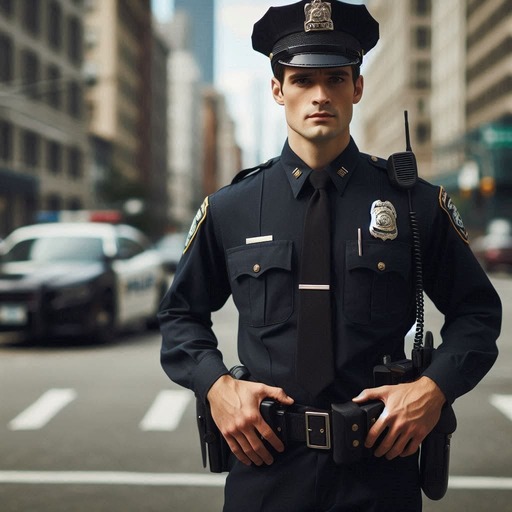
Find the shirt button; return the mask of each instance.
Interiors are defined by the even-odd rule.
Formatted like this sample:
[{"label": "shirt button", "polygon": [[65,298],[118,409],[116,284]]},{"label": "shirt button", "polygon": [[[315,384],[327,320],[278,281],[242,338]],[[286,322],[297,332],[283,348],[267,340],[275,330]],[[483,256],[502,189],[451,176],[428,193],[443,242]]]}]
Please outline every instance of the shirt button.
[{"label": "shirt button", "polygon": [[386,269],[386,266],[384,262],[379,262],[377,266],[378,268],[378,270],[383,271]]},{"label": "shirt button", "polygon": [[255,264],[253,267],[253,271],[256,273],[260,272],[261,268],[259,264]]}]

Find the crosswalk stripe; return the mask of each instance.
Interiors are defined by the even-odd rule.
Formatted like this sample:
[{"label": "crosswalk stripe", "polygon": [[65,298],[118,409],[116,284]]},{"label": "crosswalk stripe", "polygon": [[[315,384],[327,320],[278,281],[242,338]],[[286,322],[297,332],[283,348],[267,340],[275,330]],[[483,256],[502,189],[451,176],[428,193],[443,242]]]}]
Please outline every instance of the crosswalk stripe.
[{"label": "crosswalk stripe", "polygon": [[[183,473],[152,473],[130,472],[96,471],[0,471],[0,483],[34,484],[111,485],[162,486],[186,486],[209,487],[222,487],[225,483],[226,475],[219,474]],[[449,476],[449,489],[492,490],[512,490],[512,478],[506,477],[460,476]]]},{"label": "crosswalk stripe", "polygon": [[512,421],[512,395],[493,394],[490,398],[491,404],[504,414],[508,419]]},{"label": "crosswalk stripe", "polygon": [[71,484],[116,485],[163,486],[188,486],[211,487],[223,487],[227,475],[219,475],[192,473],[151,473],[100,471],[0,471],[0,483],[37,484]]},{"label": "crosswalk stripe", "polygon": [[477,489],[484,490],[488,489],[493,490],[512,490],[512,478],[504,477],[462,476],[449,476],[449,488],[454,489],[468,489],[475,490]]},{"label": "crosswalk stripe", "polygon": [[184,390],[164,390],[159,393],[139,425],[142,431],[173,431],[177,428],[185,410],[192,398],[190,391]]},{"label": "crosswalk stripe", "polygon": [[9,430],[36,430],[43,427],[57,414],[67,405],[76,398],[76,392],[72,389],[50,389],[43,394],[40,398],[12,420],[9,422]]}]

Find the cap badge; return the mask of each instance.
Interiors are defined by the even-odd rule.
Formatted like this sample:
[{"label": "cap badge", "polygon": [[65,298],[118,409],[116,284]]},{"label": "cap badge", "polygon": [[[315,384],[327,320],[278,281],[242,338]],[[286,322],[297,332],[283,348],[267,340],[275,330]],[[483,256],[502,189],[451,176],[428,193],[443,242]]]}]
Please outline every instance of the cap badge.
[{"label": "cap badge", "polygon": [[305,19],[304,28],[305,32],[316,31],[334,30],[334,26],[331,17],[331,4],[328,2],[324,2],[321,0],[313,0],[312,3],[307,3],[304,8],[305,14]]},{"label": "cap badge", "polygon": [[387,201],[376,200],[372,203],[371,210],[371,224],[369,230],[371,235],[375,238],[383,240],[394,240],[397,236],[398,233],[396,220],[397,214],[395,209],[391,202]]}]

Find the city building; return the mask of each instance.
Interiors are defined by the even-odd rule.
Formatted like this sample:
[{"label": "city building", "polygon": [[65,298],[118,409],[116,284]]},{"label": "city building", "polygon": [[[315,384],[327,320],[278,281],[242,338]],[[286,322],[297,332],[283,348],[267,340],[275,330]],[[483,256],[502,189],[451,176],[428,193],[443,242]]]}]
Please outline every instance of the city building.
[{"label": "city building", "polygon": [[191,21],[189,28],[189,49],[194,56],[197,63],[200,74],[200,78],[203,83],[210,85],[214,83],[214,51],[215,47],[214,43],[215,19],[215,0],[175,0],[175,12],[179,13],[180,11],[186,13]]},{"label": "city building", "polygon": [[432,128],[435,180],[444,185],[455,199],[467,224],[480,232],[495,217],[512,217],[512,206],[509,199],[512,192],[512,14],[509,0],[466,0],[462,2],[433,2],[433,54],[437,57],[433,60],[432,77]]},{"label": "city building", "polygon": [[151,155],[151,95],[152,91],[151,70],[152,30],[150,0],[88,0],[86,4],[85,71],[88,80],[87,101],[89,132],[92,147],[96,197],[99,206],[124,208],[128,201],[133,205],[133,199],[140,201],[140,211],[144,211],[150,204],[148,200],[151,183],[152,160]]},{"label": "city building", "polygon": [[160,25],[160,31],[170,49],[167,63],[168,91],[167,125],[168,133],[168,168],[167,186],[169,201],[168,217],[170,230],[186,231],[203,198],[202,181],[203,147],[202,112],[202,86],[198,64],[189,48],[190,20],[186,12],[176,12],[171,21]]},{"label": "city building", "polygon": [[[235,125],[229,113],[225,98],[214,87],[203,79],[200,68],[200,64],[193,50],[193,40],[191,36],[208,20],[213,25],[213,16],[208,16],[208,8],[197,26],[198,17],[192,18],[188,10],[176,8],[172,21],[160,24],[159,31],[165,39],[170,49],[168,60],[168,112],[167,119],[168,141],[168,168],[167,188],[169,201],[168,218],[170,231],[187,231],[196,212],[205,196],[214,192],[230,182],[241,166],[241,151],[235,137]],[[212,67],[214,62],[210,61],[207,67]]]},{"label": "city building", "polygon": [[494,217],[512,218],[512,90],[512,12],[510,0],[465,0],[458,2],[433,2],[429,0],[413,0],[406,2],[399,0],[368,0],[369,9],[380,22],[381,40],[363,68],[365,77],[365,94],[360,108],[362,115],[362,149],[386,157],[392,152],[403,150],[400,111],[407,109],[409,113],[412,145],[417,157],[420,175],[447,188],[471,231],[482,231]]},{"label": "city building", "polygon": [[380,22],[380,39],[375,49],[370,52],[367,63],[363,63],[363,72],[365,80],[365,88],[362,103],[357,106],[362,136],[358,142],[360,149],[386,158],[393,152],[405,151],[404,111],[408,111],[412,146],[417,159],[421,175],[428,178],[432,175],[431,127],[430,116],[431,74],[431,0],[413,0],[409,1],[395,0],[368,0],[368,7],[373,16]]},{"label": "city building", "polygon": [[151,84],[152,88],[151,97],[151,165],[150,186],[148,206],[151,212],[150,224],[148,228],[148,234],[155,238],[159,237],[167,230],[168,224],[169,200],[167,185],[168,173],[168,125],[167,121],[168,95],[167,61],[169,56],[169,48],[166,42],[157,29],[156,21],[152,23],[155,28],[152,35],[153,41],[151,55],[152,62],[151,69]]},{"label": "city building", "polygon": [[211,194],[223,186],[228,185],[242,166],[242,157],[241,150],[237,143],[235,133],[235,125],[229,114],[224,96],[212,87],[206,87],[203,92],[203,131],[204,135],[203,168],[203,189],[204,195]]},{"label": "city building", "polygon": [[468,210],[473,212],[473,222],[483,229],[494,217],[504,217],[512,219],[512,203],[509,199],[512,195],[512,8],[510,0],[466,0],[467,9],[466,60],[466,131],[463,135],[467,166],[478,170],[476,187],[466,191]]},{"label": "city building", "polygon": [[4,236],[14,228],[36,220],[38,210],[80,209],[91,207],[92,193],[88,162],[89,147],[84,105],[83,54],[83,21],[84,8],[82,2],[68,0],[26,1],[4,0],[0,2],[0,236]]}]

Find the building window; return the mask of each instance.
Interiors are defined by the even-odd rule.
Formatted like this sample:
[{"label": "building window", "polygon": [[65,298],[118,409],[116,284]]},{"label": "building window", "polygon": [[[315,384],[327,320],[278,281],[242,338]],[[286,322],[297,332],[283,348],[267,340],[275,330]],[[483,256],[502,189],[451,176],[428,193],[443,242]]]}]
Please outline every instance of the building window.
[{"label": "building window", "polygon": [[431,79],[431,69],[430,62],[425,60],[419,60],[414,63],[412,78],[412,84],[414,88],[421,89],[427,89],[430,87]]},{"label": "building window", "polygon": [[5,35],[0,35],[0,82],[8,82],[12,81],[13,77],[13,45],[11,39]]},{"label": "building window", "polygon": [[415,40],[416,48],[423,49],[430,48],[431,42],[431,33],[430,28],[426,27],[417,27],[415,31]]},{"label": "building window", "polygon": [[4,121],[0,121],[0,160],[3,160],[4,162],[8,162],[12,159],[13,139],[13,129],[12,125]]},{"label": "building window", "polygon": [[13,12],[13,1],[15,0],[0,0],[0,11],[4,14],[8,16],[10,16]]},{"label": "building window", "polygon": [[77,148],[70,148],[69,153],[68,162],[69,176],[76,179],[81,178],[83,174],[83,161],[82,152]]},{"label": "building window", "polygon": [[41,18],[40,11],[41,2],[38,0],[24,0],[23,5],[22,18],[24,27],[32,34],[36,36],[40,33],[40,22]]},{"label": "building window", "polygon": [[57,211],[61,210],[62,202],[62,201],[61,197],[57,194],[48,194],[46,202],[47,206],[47,210],[52,211]]},{"label": "building window", "polygon": [[68,209],[74,211],[81,210],[82,208],[82,202],[80,198],[76,197],[72,197],[68,202]]},{"label": "building window", "polygon": [[49,65],[47,69],[47,77],[48,83],[46,87],[46,98],[49,105],[56,109],[60,109],[62,102],[62,83],[60,70],[57,66]]},{"label": "building window", "polygon": [[413,13],[418,16],[429,16],[431,12],[431,0],[412,0],[412,5]]},{"label": "building window", "polygon": [[430,141],[430,124],[425,122],[421,122],[423,123],[418,123],[416,126],[416,141],[419,145],[423,145],[429,143]]},{"label": "building window", "polygon": [[39,79],[39,63],[38,56],[34,52],[27,50],[23,52],[22,64],[22,68],[23,90],[28,97],[34,98],[38,95]]},{"label": "building window", "polygon": [[62,167],[62,151],[61,147],[58,143],[54,142],[48,142],[47,151],[47,167],[49,171],[53,174],[60,174]]},{"label": "building window", "polygon": [[36,133],[29,131],[24,131],[22,141],[22,159],[24,164],[28,167],[34,168],[38,166],[39,160],[40,145],[40,141],[39,137]]},{"label": "building window", "polygon": [[68,113],[73,117],[78,119],[81,118],[82,112],[82,90],[80,86],[77,82],[70,82],[68,85]]},{"label": "building window", "polygon": [[83,31],[81,23],[79,19],[74,17],[70,17],[68,21],[67,34],[68,32],[68,56],[72,63],[79,65],[82,63],[83,33]]},{"label": "building window", "polygon": [[62,44],[62,9],[59,3],[54,1],[49,5],[48,14],[48,41],[51,47],[58,51],[61,48]]}]

